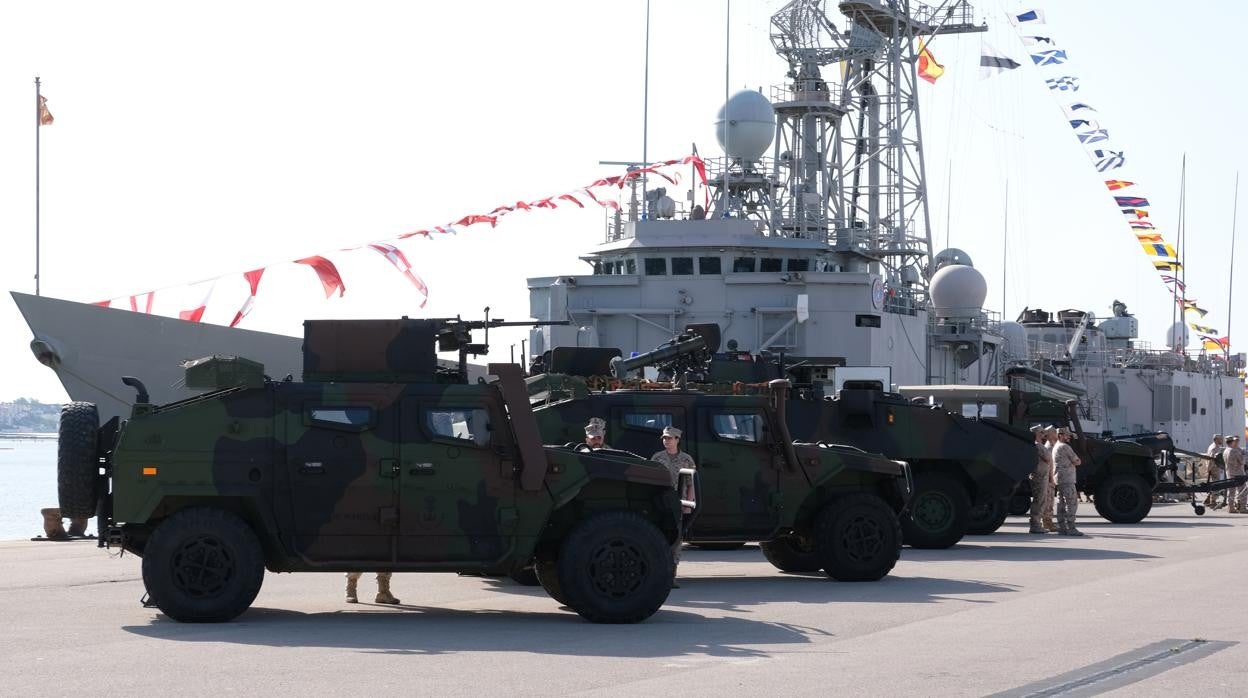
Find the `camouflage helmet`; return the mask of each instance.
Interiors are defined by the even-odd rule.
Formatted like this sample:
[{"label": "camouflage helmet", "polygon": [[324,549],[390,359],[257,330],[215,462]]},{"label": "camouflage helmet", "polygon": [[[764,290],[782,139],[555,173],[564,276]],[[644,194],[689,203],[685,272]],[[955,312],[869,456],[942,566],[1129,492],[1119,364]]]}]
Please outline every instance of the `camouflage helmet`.
[{"label": "camouflage helmet", "polygon": [[678,428],[671,426],[665,426],[662,432],[662,437],[672,437],[680,440],[682,434],[682,430]]},{"label": "camouflage helmet", "polygon": [[602,418],[594,417],[589,420],[584,429],[586,436],[595,437],[605,437],[606,423]]}]

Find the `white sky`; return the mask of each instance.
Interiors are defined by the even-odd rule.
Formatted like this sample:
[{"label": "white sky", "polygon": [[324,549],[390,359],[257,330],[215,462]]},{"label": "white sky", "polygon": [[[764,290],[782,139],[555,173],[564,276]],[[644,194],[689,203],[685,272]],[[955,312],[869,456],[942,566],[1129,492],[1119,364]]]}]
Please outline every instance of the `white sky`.
[{"label": "white sky", "polygon": [[[34,164],[33,77],[40,74],[56,124],[43,128],[43,294],[88,302],[238,272],[238,280],[218,287],[207,319],[228,323],[242,298],[241,271],[433,226],[503,204],[561,193],[618,170],[597,162],[641,158],[645,3],[479,2],[467,3],[81,3],[9,3],[0,26],[0,287],[33,292]],[[1125,192],[1151,199],[1154,222],[1175,242],[1180,158],[1188,154],[1188,292],[1212,312],[1206,322],[1225,332],[1233,182],[1245,154],[1242,52],[1232,34],[1248,17],[1240,4],[1188,15],[1161,1],[1044,2],[1049,34],[1070,54],[1069,71],[1034,69],[1004,16],[1002,0],[987,0],[975,6],[993,27],[987,40],[1027,66],[984,82],[977,76],[980,36],[940,37],[930,47],[949,72],[935,85],[921,85],[933,237],[968,251],[989,282],[989,308],[1002,308],[1003,225],[1008,222],[1007,317],[1023,307],[1086,308],[1105,316],[1116,297],[1141,319],[1141,336],[1160,345],[1171,316],[1169,299],[1043,83],[1043,76],[1078,75],[1084,84],[1077,96],[1095,107],[1129,166],[1112,175],[1144,185]],[[311,270],[290,267],[271,269],[246,328],[298,334],[304,317],[480,316],[482,306],[509,320],[527,319],[526,277],[586,271],[576,257],[602,239],[603,213],[562,209],[511,216],[492,231],[477,225],[454,237],[409,241],[402,247],[433,293],[424,312],[408,283],[372,251],[332,255],[345,275],[347,295],[325,302]],[[681,158],[695,141],[703,155],[718,155],[713,122],[724,95],[724,0],[654,0],[652,4],[649,158]],[[782,1],[733,0],[731,90],[781,84],[785,68],[768,41],[768,18]],[[25,396],[55,402],[66,398],[53,374],[36,363],[28,350],[29,331],[7,293],[0,304],[0,401]],[[496,359],[505,358],[517,332],[491,334]],[[1248,327],[1241,302],[1232,329]]]}]

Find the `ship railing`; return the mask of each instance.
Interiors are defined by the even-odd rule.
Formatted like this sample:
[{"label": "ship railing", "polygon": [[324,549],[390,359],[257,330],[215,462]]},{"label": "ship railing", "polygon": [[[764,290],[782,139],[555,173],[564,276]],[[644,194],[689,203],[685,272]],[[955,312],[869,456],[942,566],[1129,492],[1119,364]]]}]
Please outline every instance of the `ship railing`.
[{"label": "ship railing", "polygon": [[836,84],[829,84],[821,79],[802,79],[790,84],[771,86],[771,100],[772,104],[795,103],[827,103],[833,105],[840,105],[843,97],[842,88]]},{"label": "ship railing", "polygon": [[[605,224],[605,242],[612,242],[634,238],[634,231],[627,224],[633,222],[630,218],[628,212],[629,204],[626,202],[621,204],[621,210],[618,211],[610,208],[604,208]],[[692,214],[692,207],[686,202],[679,201],[672,197],[675,201],[674,214],[671,218],[661,218],[655,220],[673,220],[678,221],[691,220]],[[637,214],[642,220],[647,220],[645,211],[639,210]],[[639,209],[643,208],[639,204]]]},{"label": "ship railing", "polygon": [[927,307],[928,296],[925,290],[918,288],[900,284],[886,284],[882,310],[887,313],[913,316]]},{"label": "ship railing", "polygon": [[996,311],[969,307],[965,308],[953,308],[933,309],[929,310],[928,326],[933,332],[944,333],[952,331],[963,333],[973,331],[990,334],[1000,334],[1002,324],[1000,313]]},{"label": "ship railing", "polygon": [[1183,354],[1164,349],[1153,349],[1141,341],[1131,348],[1120,348],[1092,351],[1080,348],[1073,357],[1066,356],[1067,345],[1030,340],[1028,351],[1029,359],[1050,361],[1071,359],[1076,363],[1091,366],[1113,368],[1129,368],[1163,370],[1179,370],[1196,373],[1234,375],[1236,367],[1227,363],[1222,356],[1196,353]]},{"label": "ship railing", "polygon": [[947,6],[934,6],[912,1],[909,5],[909,14],[913,21],[928,25],[934,28],[940,26],[955,27],[972,25],[976,22],[973,7],[965,0],[959,0]]}]

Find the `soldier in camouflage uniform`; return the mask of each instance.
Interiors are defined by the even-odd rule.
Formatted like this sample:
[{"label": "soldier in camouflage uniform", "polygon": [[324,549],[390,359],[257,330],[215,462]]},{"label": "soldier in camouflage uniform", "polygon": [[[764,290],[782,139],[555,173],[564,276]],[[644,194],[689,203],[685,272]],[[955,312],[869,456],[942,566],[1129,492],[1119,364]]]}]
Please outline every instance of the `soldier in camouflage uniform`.
[{"label": "soldier in camouflage uniform", "polygon": [[[392,595],[390,590],[391,572],[377,572],[377,578],[378,592],[375,598],[375,602],[381,604],[397,604],[401,601]],[[346,590],[346,603],[358,603],[357,588],[359,578],[362,576],[363,572],[349,572],[345,574],[347,579]]]},{"label": "soldier in camouflage uniform", "polygon": [[[1226,448],[1222,434],[1214,434],[1210,445],[1205,453],[1213,460],[1208,461],[1207,472],[1207,481],[1214,481],[1224,478],[1223,470],[1225,462],[1224,452]],[[1211,492],[1206,496],[1205,505],[1215,509],[1218,505],[1218,496],[1216,492]]]},{"label": "soldier in camouflage uniform", "polygon": [[[1239,446],[1240,440],[1239,436],[1231,436],[1226,439],[1227,446],[1223,453],[1227,477],[1237,477],[1245,474],[1245,453]],[[1229,513],[1248,514],[1248,510],[1245,499],[1248,494],[1248,485],[1240,484],[1227,491]]]},{"label": "soldier in camouflage uniform", "polygon": [[[684,468],[696,469],[696,465],[691,456],[679,449],[680,438],[682,434],[682,430],[668,425],[663,430],[661,439],[665,449],[654,454],[651,459],[664,465],[669,469],[674,487],[681,487],[680,469]],[[673,588],[679,588],[679,584],[675,582],[676,569],[680,561],[682,541],[680,535],[672,546],[673,576]],[[682,499],[692,499],[693,495],[691,491],[692,482],[684,483],[686,489],[679,494]],[[691,513],[686,507],[682,512],[687,515]],[[684,527],[682,520],[682,537]]]},{"label": "soldier in camouflage uniform", "polygon": [[1052,508],[1053,491],[1052,480],[1052,462],[1046,438],[1051,427],[1036,425],[1030,428],[1035,437],[1036,463],[1031,479],[1033,499],[1030,514],[1030,534],[1044,534],[1049,532],[1041,518]]},{"label": "soldier in camouflage uniform", "polygon": [[1069,443],[1071,436],[1068,430],[1064,427],[1057,430],[1058,435],[1051,451],[1051,455],[1056,473],[1057,483],[1057,527],[1059,535],[1078,536],[1085,535],[1075,527],[1075,519],[1078,506],[1078,499],[1076,486],[1077,480],[1076,468],[1082,463]]},{"label": "soldier in camouflage uniform", "polygon": [[600,418],[595,417],[590,419],[584,429],[585,435],[585,443],[593,449],[610,448],[605,442],[606,421]]}]

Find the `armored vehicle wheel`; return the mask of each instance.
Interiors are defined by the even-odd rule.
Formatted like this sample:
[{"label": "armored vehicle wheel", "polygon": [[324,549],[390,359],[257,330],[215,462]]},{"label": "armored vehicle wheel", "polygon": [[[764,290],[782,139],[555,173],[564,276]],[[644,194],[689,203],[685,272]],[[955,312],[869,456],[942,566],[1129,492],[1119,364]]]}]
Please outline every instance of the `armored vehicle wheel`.
[{"label": "armored vehicle wheel", "polygon": [[518,584],[525,586],[539,586],[540,583],[535,568],[532,564],[520,569],[509,573],[508,577]]},{"label": "armored vehicle wheel", "polygon": [[1025,487],[1021,484],[1018,489],[1008,498],[1008,515],[1019,516],[1029,515],[1031,504],[1031,495],[1029,485]]},{"label": "armored vehicle wheel", "polygon": [[595,515],[579,523],[563,541],[557,563],[559,587],[567,605],[592,623],[637,623],[653,615],[668,597],[673,577],[671,549],[664,536],[654,524],[631,512],[608,512]]},{"label": "armored vehicle wheel", "polygon": [[988,503],[975,506],[969,510],[966,533],[970,535],[986,535],[994,533],[1002,526],[1008,514],[1009,498],[1002,498]]},{"label": "armored vehicle wheel", "polygon": [[909,515],[905,516],[901,522],[905,544],[916,548],[941,549],[950,547],[957,543],[965,534],[970,506],[970,499],[964,485],[940,473],[920,473],[915,477],[914,492],[911,502]]},{"label": "armored vehicle wheel", "polygon": [[806,544],[796,536],[782,536],[772,540],[760,543],[760,548],[768,562],[781,571],[793,573],[805,573],[818,571],[822,566],[813,546]]},{"label": "armored vehicle wheel", "polygon": [[72,518],[87,518],[95,516],[99,492],[97,484],[99,464],[97,453],[98,412],[95,404],[83,402],[73,402],[62,407],[58,430],[57,474],[59,503],[62,516]]},{"label": "armored vehicle wheel", "polygon": [[814,549],[827,575],[840,581],[876,581],[888,574],[899,558],[901,547],[901,530],[894,511],[880,498],[872,494],[858,493],[839,498],[825,505],[815,522]]},{"label": "armored vehicle wheel", "polygon": [[745,547],[746,542],[742,541],[738,542],[730,542],[690,541],[688,544],[692,547],[703,550],[714,551],[726,551],[737,550]]},{"label": "armored vehicle wheel", "polygon": [[550,597],[560,604],[566,606],[567,602],[562,592],[558,579],[558,571],[557,564],[553,561],[536,561],[534,565],[534,570],[538,580],[542,587]]},{"label": "armored vehicle wheel", "polygon": [[233,513],[213,508],[191,508],[177,512],[156,527],[145,547],[142,568],[143,581],[160,610],[175,620],[183,622],[221,622],[233,619],[248,608],[260,590],[264,573],[264,557],[259,541],[247,523]]},{"label": "armored vehicle wheel", "polygon": [[1152,502],[1151,491],[1145,480],[1137,475],[1119,474],[1110,477],[1098,487],[1094,497],[1094,504],[1097,511],[1103,518],[1115,523],[1136,523],[1144,519],[1151,510]]}]

